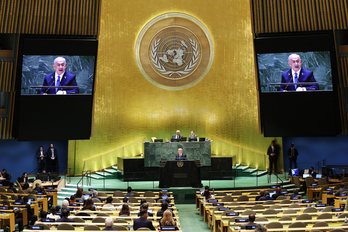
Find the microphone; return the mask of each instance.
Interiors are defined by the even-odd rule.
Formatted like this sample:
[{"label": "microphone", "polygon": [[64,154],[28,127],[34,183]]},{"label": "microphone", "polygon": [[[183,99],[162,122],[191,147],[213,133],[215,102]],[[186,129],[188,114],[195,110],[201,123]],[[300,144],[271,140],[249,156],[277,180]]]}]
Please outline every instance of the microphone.
[{"label": "microphone", "polygon": [[[46,93],[47,93],[49,89],[50,88],[46,88],[45,94]],[[54,82],[55,84],[55,81],[53,81],[50,86],[51,87]]]},{"label": "microphone", "polygon": [[[290,83],[293,79],[293,75],[291,79],[290,79],[288,83]],[[287,90],[288,86],[287,84],[285,90]]]}]

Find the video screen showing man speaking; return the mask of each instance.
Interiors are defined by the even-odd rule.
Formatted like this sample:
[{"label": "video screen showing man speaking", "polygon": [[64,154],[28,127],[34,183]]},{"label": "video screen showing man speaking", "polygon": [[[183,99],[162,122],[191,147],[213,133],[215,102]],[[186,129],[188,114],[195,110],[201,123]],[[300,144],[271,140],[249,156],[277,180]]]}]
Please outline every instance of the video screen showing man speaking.
[{"label": "video screen showing man speaking", "polygon": [[259,82],[261,92],[287,92],[320,91],[333,91],[330,51],[312,51],[310,52],[300,52],[278,53],[263,53],[257,54]]},{"label": "video screen showing man speaking", "polygon": [[92,94],[95,64],[95,56],[86,56],[52,55],[23,55],[21,86],[21,95],[65,95]]}]

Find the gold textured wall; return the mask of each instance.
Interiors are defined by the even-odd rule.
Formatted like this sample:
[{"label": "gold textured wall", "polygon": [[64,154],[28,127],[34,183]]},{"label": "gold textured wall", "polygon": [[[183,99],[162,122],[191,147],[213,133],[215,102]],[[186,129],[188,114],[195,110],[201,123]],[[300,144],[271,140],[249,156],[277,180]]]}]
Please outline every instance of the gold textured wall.
[{"label": "gold textured wall", "polygon": [[[179,128],[184,136],[188,136],[191,130],[195,130],[198,136],[212,138],[219,138],[213,142],[212,153],[222,156],[235,156],[234,152],[225,144],[232,143],[246,150],[238,156],[238,161],[262,168],[266,168],[264,164],[255,164],[265,160],[264,154],[272,138],[265,138],[259,134],[257,92],[256,88],[250,1],[244,0],[192,0],[188,1],[182,0],[171,1],[167,0],[127,1],[102,0],[101,5],[98,60],[97,65],[97,76],[95,90],[94,123],[93,136],[90,140],[69,142],[69,165],[76,174],[80,174],[83,167],[83,160],[112,152],[118,149],[124,149],[122,153],[117,152],[117,156],[132,157],[142,152],[142,147],[136,143],[134,149],[121,147],[145,137],[149,140],[153,136],[160,138],[169,138]],[[150,83],[140,72],[135,57],[135,47],[137,38],[142,28],[152,19],[167,12],[178,12],[190,15],[201,21],[207,28],[212,36],[214,45],[214,59],[211,69],[204,79],[194,86],[188,89],[179,91],[170,91],[159,88]],[[94,166],[90,169],[100,169],[107,164],[96,160]],[[282,144],[280,137],[277,143]]]}]

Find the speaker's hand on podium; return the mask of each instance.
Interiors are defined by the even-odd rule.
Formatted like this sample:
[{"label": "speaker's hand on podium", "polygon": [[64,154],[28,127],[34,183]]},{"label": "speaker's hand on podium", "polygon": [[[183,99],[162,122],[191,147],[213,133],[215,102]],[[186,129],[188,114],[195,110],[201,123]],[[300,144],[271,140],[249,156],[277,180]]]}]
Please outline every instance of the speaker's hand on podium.
[{"label": "speaker's hand on podium", "polygon": [[66,91],[59,90],[59,92],[58,90],[56,94],[59,95],[65,95],[66,93]]}]

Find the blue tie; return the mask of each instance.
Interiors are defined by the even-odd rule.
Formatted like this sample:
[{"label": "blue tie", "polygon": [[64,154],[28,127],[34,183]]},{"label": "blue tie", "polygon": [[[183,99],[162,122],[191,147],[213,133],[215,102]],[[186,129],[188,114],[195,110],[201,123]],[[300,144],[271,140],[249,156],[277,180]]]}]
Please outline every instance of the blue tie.
[{"label": "blue tie", "polygon": [[[299,74],[295,73],[295,76],[294,83],[298,83],[298,76],[297,75]],[[294,85],[296,91],[297,88],[297,85]]]},{"label": "blue tie", "polygon": [[[59,75],[55,86],[59,86],[60,84],[60,77]],[[58,92],[58,88],[56,88],[56,94]]]}]

